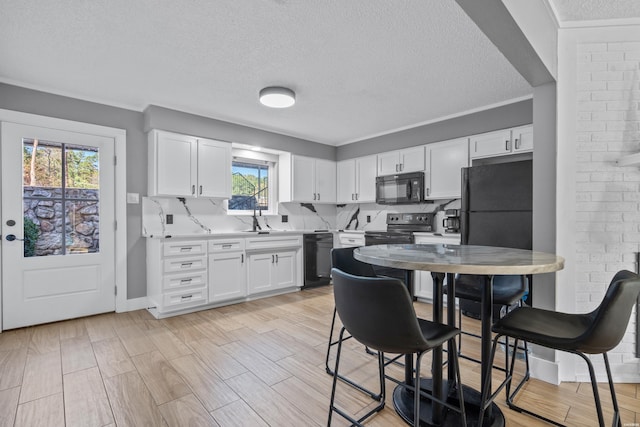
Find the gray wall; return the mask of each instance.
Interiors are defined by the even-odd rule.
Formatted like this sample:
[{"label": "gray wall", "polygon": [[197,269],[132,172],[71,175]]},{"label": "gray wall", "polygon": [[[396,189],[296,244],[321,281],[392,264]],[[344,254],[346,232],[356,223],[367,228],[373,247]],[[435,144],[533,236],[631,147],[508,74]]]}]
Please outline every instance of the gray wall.
[{"label": "gray wall", "polygon": [[296,154],[325,159],[335,160],[336,152],[335,147],[275,133],[239,125],[210,118],[190,114],[153,105],[146,108],[144,115],[144,131],[147,132],[152,129],[159,129],[208,138],[212,138],[225,141],[256,145],[265,148],[287,151]]},{"label": "gray wall", "polygon": [[[127,192],[138,193],[142,196],[147,194],[147,141],[145,132],[152,127],[222,140],[246,143],[271,148],[289,151],[299,154],[335,160],[335,147],[325,145],[255,129],[158,107],[149,107],[145,113],[124,109],[0,83],[0,108],[34,114],[123,129],[127,131]],[[146,296],[146,241],[141,235],[141,204],[128,204],[127,209],[127,261],[128,299]]]},{"label": "gray wall", "polygon": [[337,160],[341,160],[398,149],[482,133],[532,123],[533,115],[533,101],[529,99],[515,103],[454,118],[406,130],[369,139],[338,147],[336,155]]}]

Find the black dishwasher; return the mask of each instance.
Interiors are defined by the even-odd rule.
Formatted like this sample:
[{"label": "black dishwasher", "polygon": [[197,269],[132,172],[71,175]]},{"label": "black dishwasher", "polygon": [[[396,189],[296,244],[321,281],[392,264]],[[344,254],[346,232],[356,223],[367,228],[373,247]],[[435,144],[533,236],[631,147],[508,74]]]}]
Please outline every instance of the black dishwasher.
[{"label": "black dishwasher", "polygon": [[303,241],[304,275],[304,284],[303,288],[308,288],[330,284],[331,262],[331,250],[333,247],[333,234],[329,232],[313,232],[315,233],[303,234]]}]

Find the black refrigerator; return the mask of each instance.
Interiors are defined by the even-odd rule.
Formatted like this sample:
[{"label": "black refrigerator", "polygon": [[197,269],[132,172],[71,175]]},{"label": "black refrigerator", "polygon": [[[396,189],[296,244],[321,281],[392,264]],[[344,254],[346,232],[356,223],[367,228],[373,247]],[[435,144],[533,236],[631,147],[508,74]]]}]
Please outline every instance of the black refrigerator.
[{"label": "black refrigerator", "polygon": [[[462,194],[460,220],[461,224],[461,244],[506,247],[532,250],[532,160],[511,162],[474,166],[462,169]],[[460,305],[463,313],[473,317],[479,317],[480,309],[479,304],[463,300]]]}]

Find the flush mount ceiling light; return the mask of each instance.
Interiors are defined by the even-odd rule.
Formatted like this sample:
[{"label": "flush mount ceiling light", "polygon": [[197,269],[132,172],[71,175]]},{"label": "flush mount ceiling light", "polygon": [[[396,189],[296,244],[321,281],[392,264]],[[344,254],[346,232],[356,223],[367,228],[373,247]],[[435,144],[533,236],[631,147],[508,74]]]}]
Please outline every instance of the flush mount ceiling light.
[{"label": "flush mount ceiling light", "polygon": [[291,90],[287,88],[281,87],[269,87],[261,89],[259,96],[260,102],[264,105],[273,108],[286,108],[294,105],[295,101],[295,93]]}]

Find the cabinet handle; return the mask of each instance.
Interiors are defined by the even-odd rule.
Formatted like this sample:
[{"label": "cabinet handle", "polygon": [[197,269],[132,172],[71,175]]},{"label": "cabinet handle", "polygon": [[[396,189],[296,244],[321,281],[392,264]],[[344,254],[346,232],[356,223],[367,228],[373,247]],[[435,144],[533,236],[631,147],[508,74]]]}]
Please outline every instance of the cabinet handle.
[{"label": "cabinet handle", "polygon": [[317,193],[317,199],[319,202],[320,198],[320,193]]},{"label": "cabinet handle", "polygon": [[355,197],[356,195],[355,200],[357,200],[359,199],[359,195],[357,192],[356,194]]},{"label": "cabinet handle", "polygon": [[515,148],[516,150],[520,148],[520,145],[519,140],[517,137],[515,140]]},{"label": "cabinet handle", "polygon": [[227,249],[232,247],[232,245],[230,244],[223,244],[222,247],[223,249]]},{"label": "cabinet handle", "polygon": [[351,194],[352,197],[352,200],[354,200],[354,195],[352,192],[352,196]]},{"label": "cabinet handle", "polygon": [[395,171],[398,172],[399,171],[398,166],[400,165],[396,164],[395,165]]},{"label": "cabinet handle", "polygon": [[199,187],[199,194],[202,195],[203,191],[203,187],[201,184]]},{"label": "cabinet handle", "polygon": [[278,262],[278,256],[276,253],[275,258],[277,264]]},{"label": "cabinet handle", "polygon": [[506,140],[505,143],[505,151],[509,151],[510,147],[509,149],[509,140]]},{"label": "cabinet handle", "polygon": [[187,262],[189,263],[183,263],[181,264],[181,268],[189,268],[191,267],[193,263],[191,262]]},{"label": "cabinet handle", "polygon": [[426,196],[429,197],[430,193],[430,189],[428,188],[426,188]]},{"label": "cabinet handle", "polygon": [[241,263],[244,263],[244,254],[241,254]]},{"label": "cabinet handle", "polygon": [[275,261],[275,255],[272,255],[272,263],[276,262]]},{"label": "cabinet handle", "polygon": [[353,243],[355,243],[355,239],[348,239],[348,242]]},{"label": "cabinet handle", "polygon": [[313,193],[313,200],[316,200],[316,193]]},{"label": "cabinet handle", "polygon": [[192,281],[194,279],[190,278],[187,278],[189,279],[181,279],[181,283],[188,283]]},{"label": "cabinet handle", "polygon": [[180,250],[180,252],[189,252],[194,248],[192,247],[181,247]]},{"label": "cabinet handle", "polygon": [[400,170],[402,173],[404,166],[404,164],[402,163],[400,163],[399,168],[400,166]]},{"label": "cabinet handle", "polygon": [[192,185],[192,195],[195,195],[195,185]]},{"label": "cabinet handle", "polygon": [[189,295],[187,295],[181,296],[181,300],[191,299],[194,296],[191,294]]}]

